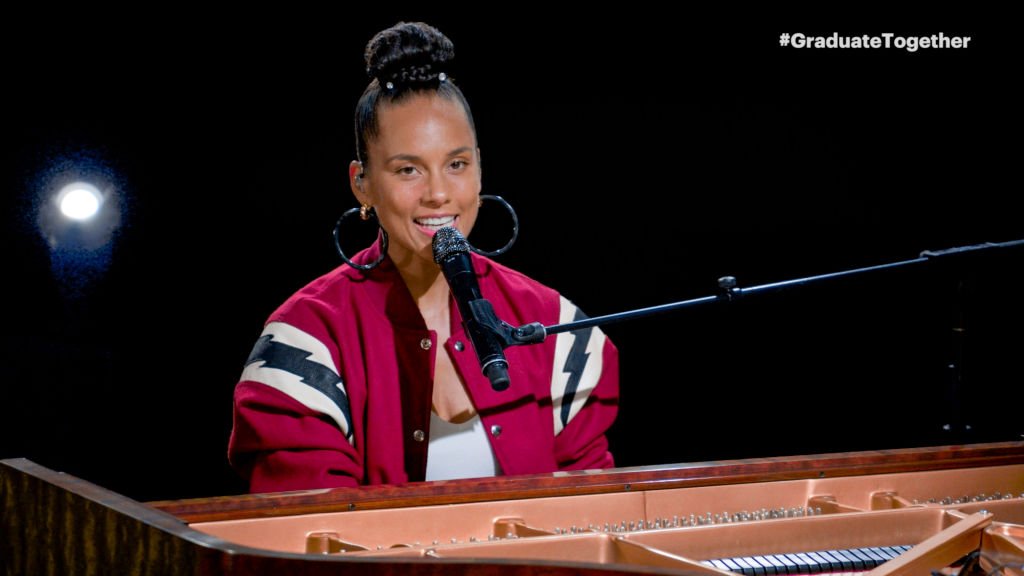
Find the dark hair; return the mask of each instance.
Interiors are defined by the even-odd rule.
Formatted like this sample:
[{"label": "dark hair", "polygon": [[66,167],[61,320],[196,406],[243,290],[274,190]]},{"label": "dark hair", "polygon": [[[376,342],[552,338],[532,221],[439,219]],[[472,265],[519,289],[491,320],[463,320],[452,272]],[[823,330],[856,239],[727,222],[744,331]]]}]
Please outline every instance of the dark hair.
[{"label": "dark hair", "polygon": [[368,42],[364,55],[367,66],[366,71],[371,80],[357,103],[355,117],[356,158],[365,165],[369,161],[366,156],[367,142],[378,134],[378,109],[381,104],[399,102],[414,94],[432,91],[447,99],[461,103],[465,111],[471,128],[475,135],[475,126],[469,105],[460,89],[453,83],[451,70],[454,57],[454,48],[452,42],[436,28],[421,22],[400,22],[395,25],[379,32]]}]

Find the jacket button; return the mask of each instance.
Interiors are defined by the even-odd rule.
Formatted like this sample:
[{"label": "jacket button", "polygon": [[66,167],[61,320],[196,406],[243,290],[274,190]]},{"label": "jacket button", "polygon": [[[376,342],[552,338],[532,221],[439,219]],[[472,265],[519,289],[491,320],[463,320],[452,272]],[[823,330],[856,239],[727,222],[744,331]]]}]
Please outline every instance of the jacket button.
[{"label": "jacket button", "polygon": [[500,436],[502,432],[502,427],[496,424],[491,426],[490,431],[492,435],[492,436],[497,437],[495,438],[500,437]]},{"label": "jacket button", "polygon": [[465,346],[463,342],[461,341],[456,341],[454,345],[455,350],[460,352],[464,350]]},{"label": "jacket button", "polygon": [[417,442],[423,442],[425,438],[425,434],[423,430],[416,429],[413,433],[413,439]]},{"label": "jacket button", "polygon": [[428,350],[430,349],[432,344],[430,339],[428,338],[424,338],[420,341],[420,345],[423,350]]}]

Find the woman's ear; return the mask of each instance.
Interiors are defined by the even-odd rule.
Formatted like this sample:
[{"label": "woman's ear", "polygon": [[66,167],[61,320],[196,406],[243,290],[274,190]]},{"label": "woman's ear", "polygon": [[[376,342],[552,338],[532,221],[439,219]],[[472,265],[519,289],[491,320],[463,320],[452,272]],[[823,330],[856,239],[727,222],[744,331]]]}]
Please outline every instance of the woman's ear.
[{"label": "woman's ear", "polygon": [[477,176],[479,181],[482,187],[482,158],[481,149],[477,146],[476,151],[476,158]]},{"label": "woman's ear", "polygon": [[362,161],[354,160],[350,163],[349,170],[349,174],[350,188],[360,203],[365,203],[364,200],[366,196],[363,188],[364,172]]}]

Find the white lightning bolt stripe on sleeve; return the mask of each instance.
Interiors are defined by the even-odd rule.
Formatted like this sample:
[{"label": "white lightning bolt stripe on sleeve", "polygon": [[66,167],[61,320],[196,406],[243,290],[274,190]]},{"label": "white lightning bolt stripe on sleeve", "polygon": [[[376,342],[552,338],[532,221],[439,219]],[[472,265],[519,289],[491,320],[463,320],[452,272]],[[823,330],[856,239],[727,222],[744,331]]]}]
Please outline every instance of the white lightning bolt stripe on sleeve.
[{"label": "white lightning bolt stripe on sleeve", "polygon": [[[345,436],[353,443],[346,390],[327,348],[319,339],[293,326],[279,321],[267,324],[240,379],[261,383],[284,393],[311,410],[325,414],[335,421]],[[336,400],[313,384],[336,387],[327,390]]]},{"label": "white lightning bolt stripe on sleeve", "polygon": [[[564,428],[580,411],[601,377],[603,365],[603,352],[606,336],[598,327],[556,334],[555,354],[551,384],[555,435],[559,434]],[[560,297],[559,325],[577,320],[578,308],[565,297]]]}]

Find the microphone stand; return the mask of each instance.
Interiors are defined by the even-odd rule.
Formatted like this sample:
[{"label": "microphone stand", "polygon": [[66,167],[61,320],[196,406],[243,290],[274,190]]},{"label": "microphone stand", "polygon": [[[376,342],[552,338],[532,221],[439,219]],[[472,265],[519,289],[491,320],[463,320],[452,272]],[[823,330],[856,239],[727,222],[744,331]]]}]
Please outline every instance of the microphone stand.
[{"label": "microphone stand", "polygon": [[[718,280],[718,294],[693,299],[548,326],[535,322],[515,327],[500,321],[489,323],[487,328],[493,331],[505,346],[532,344],[543,342],[548,335],[654,315],[700,305],[723,301],[731,302],[749,294],[768,292],[854,275],[903,267],[965,254],[1024,245],[1024,239],[1000,243],[986,243],[939,250],[924,250],[918,258],[837,272],[783,281],[746,288],[738,287],[736,277],[724,276]],[[959,370],[960,351],[955,351],[954,362]],[[962,333],[956,341],[956,346],[963,346]],[[953,374],[954,381],[960,382],[960,374]]]},{"label": "microphone stand", "polygon": [[[746,295],[779,290],[843,277],[916,265],[935,260],[955,260],[967,255],[999,249],[1024,246],[1024,239],[999,243],[986,243],[939,250],[926,250],[921,252],[918,258],[913,259],[743,288],[739,287],[735,276],[719,277],[717,294],[673,303],[649,307],[548,326],[535,322],[515,327],[499,319],[493,314],[476,316],[476,321],[482,329],[492,331],[504,349],[510,346],[541,343],[549,335],[634,319],[716,302],[733,302]],[[950,357],[948,365],[948,401],[951,408],[950,419],[942,428],[945,432],[954,434],[957,439],[971,431],[971,426],[963,421],[961,404],[963,351],[965,336],[963,302],[963,282],[959,281],[954,308]]]}]

